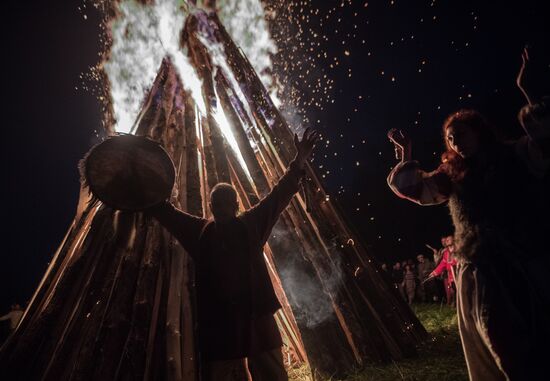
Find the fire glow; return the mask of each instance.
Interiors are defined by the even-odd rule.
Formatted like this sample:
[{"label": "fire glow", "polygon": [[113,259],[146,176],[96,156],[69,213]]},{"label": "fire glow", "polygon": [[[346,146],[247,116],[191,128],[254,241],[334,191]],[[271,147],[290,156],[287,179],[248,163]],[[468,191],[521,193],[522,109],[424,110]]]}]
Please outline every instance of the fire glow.
[{"label": "fire glow", "polygon": [[[108,58],[103,67],[110,84],[110,94],[116,122],[113,130],[124,133],[133,133],[134,122],[142,105],[144,96],[150,88],[163,58],[170,57],[185,87],[192,95],[202,114],[207,114],[199,77],[190,63],[185,51],[181,50],[179,38],[187,16],[195,10],[191,4],[175,0],[158,0],[151,4],[145,5],[132,0],[126,0],[117,4],[118,16],[108,24],[112,43]],[[248,0],[244,1],[229,0],[218,3],[220,17],[237,43],[249,57],[251,63],[268,89],[275,104],[279,104],[276,94],[275,82],[269,73],[272,63],[270,55],[276,53],[277,48],[269,33],[264,17],[263,6],[259,0]],[[225,57],[217,59],[223,61]]]}]

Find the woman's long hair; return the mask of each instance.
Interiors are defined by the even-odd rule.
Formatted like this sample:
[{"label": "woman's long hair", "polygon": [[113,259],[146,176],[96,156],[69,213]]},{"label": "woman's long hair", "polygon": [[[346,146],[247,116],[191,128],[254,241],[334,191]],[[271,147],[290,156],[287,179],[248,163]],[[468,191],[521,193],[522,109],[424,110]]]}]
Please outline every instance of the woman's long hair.
[{"label": "woman's long hair", "polygon": [[446,137],[446,130],[451,126],[457,124],[465,125],[471,128],[478,137],[480,142],[480,149],[487,150],[494,146],[497,141],[493,128],[483,115],[477,111],[470,109],[462,109],[449,115],[443,123],[443,134],[446,150],[441,157],[441,164],[440,168],[450,177],[453,182],[457,182],[462,180],[467,172],[467,161],[454,151],[450,147]]}]

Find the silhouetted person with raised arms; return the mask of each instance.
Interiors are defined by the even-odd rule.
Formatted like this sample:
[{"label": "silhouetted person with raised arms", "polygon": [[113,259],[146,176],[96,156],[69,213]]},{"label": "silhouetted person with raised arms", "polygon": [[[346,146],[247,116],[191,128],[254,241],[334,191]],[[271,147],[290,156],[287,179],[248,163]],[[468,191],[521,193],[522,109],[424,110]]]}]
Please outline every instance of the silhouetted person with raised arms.
[{"label": "silhouetted person with raised arms", "polygon": [[210,195],[210,203],[213,219],[197,217],[179,210],[167,202],[150,210],[160,223],[173,234],[194,260],[196,272],[197,310],[199,329],[199,345],[204,367],[204,379],[208,381],[247,380],[248,370],[254,380],[288,380],[281,353],[282,340],[273,315],[281,306],[274,292],[263,255],[263,248],[279,216],[288,205],[294,195],[298,191],[304,168],[318,138],[317,132],[307,129],[301,140],[295,135],[294,142],[297,153],[286,172],[269,194],[256,205],[240,214],[237,192],[230,184],[220,183],[213,188]]}]

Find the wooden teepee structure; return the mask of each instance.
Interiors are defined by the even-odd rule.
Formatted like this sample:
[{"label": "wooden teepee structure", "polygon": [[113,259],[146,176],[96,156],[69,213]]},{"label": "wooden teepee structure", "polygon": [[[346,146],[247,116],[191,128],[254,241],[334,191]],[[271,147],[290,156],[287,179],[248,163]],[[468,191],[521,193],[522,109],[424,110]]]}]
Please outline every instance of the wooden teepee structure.
[{"label": "wooden teepee structure", "polygon": [[[116,211],[89,197],[83,188],[76,217],[41,282],[18,328],[2,348],[0,354],[0,377],[9,374],[14,379],[85,380],[198,380],[198,360],[195,344],[193,265],[184,250],[157,222],[137,213]],[[411,311],[371,261],[360,241],[326,194],[314,170],[308,166],[304,192],[295,197],[278,222],[265,248],[265,256],[273,283],[283,308],[277,315],[277,322],[284,337],[286,356],[290,366],[307,363],[318,374],[343,373],[366,362],[397,359],[414,354],[416,346],[427,334]],[[202,81],[202,93],[206,110],[202,112],[183,85],[170,58],[165,58],[134,127],[135,134],[148,136],[162,143],[175,162],[177,177],[171,202],[192,214],[209,216],[207,197],[211,188],[220,181],[231,182],[238,191],[241,205],[248,209],[270,191],[294,155],[291,131],[273,104],[253,68],[225,30],[215,13],[198,11],[188,17],[181,38],[181,44]],[[288,268],[312,280],[323,296],[317,303],[328,305],[328,317],[314,326],[301,315],[301,289],[281,273]],[[211,46],[222,47],[224,64],[214,58]],[[340,272],[338,288],[326,284],[336,270]],[[217,118],[221,113],[225,114],[226,126]],[[364,269],[359,277],[356,268]]]}]

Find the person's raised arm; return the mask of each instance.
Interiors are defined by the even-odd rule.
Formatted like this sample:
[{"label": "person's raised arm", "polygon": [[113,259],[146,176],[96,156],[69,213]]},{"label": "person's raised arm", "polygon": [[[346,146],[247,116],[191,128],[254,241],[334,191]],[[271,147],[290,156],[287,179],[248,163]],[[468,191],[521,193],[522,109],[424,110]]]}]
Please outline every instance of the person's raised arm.
[{"label": "person's raised arm", "polygon": [[526,99],[529,106],[533,104],[533,100],[527,89],[525,88],[524,79],[524,74],[528,64],[529,60],[529,53],[526,45],[522,52],[522,63],[516,79],[516,84]]},{"label": "person's raised arm", "polygon": [[200,233],[207,221],[208,220],[191,215],[176,208],[169,201],[164,201],[164,202],[147,210],[145,213],[157,219],[161,225],[169,231],[191,255],[196,251]]},{"label": "person's raised arm", "polygon": [[516,142],[516,150],[519,155],[526,163],[531,172],[543,178],[550,167],[550,97],[543,97],[542,100],[536,100],[524,84],[524,75],[529,69],[529,54],[527,48],[524,48],[522,55],[522,63],[516,81],[518,87],[527,100],[527,104],[520,111],[518,115],[518,119],[526,134]]},{"label": "person's raised arm", "polygon": [[294,136],[294,142],[297,154],[294,159],[289,165],[285,173],[267,196],[262,199],[259,203],[244,213],[243,218],[255,233],[257,238],[262,244],[266,242],[273,227],[282,211],[287,207],[295,193],[298,192],[301,179],[305,173],[304,169],[307,162],[319,137],[317,132],[307,128],[300,140],[296,134]]},{"label": "person's raised arm", "polygon": [[433,205],[442,203],[448,200],[451,192],[451,183],[449,178],[445,173],[440,170],[430,172],[426,172],[420,169],[418,162],[411,159],[411,142],[407,135],[401,130],[393,129],[388,132],[388,137],[395,147],[396,158],[401,160],[393,169],[388,176],[387,182],[391,190],[400,198],[404,198],[421,205]]},{"label": "person's raised arm", "polygon": [[438,251],[439,250],[435,248],[428,244],[425,244],[426,247],[431,250],[434,257],[435,257]]},{"label": "person's raised arm", "polygon": [[390,140],[394,145],[396,158],[402,162],[412,161],[412,144],[410,138],[401,130],[399,130],[394,128],[388,131],[387,135]]}]

